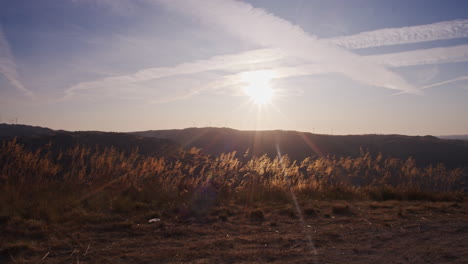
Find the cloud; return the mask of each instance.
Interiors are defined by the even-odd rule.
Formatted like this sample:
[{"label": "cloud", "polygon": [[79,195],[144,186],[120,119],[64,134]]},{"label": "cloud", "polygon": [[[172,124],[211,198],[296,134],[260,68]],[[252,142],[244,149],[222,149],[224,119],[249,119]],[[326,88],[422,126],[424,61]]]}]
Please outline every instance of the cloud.
[{"label": "cloud", "polygon": [[[281,61],[285,59],[285,54],[279,50],[275,49],[258,49],[236,54],[224,55],[189,63],[184,63],[171,67],[159,67],[144,69],[132,74],[111,77],[89,82],[83,82],[69,88],[65,91],[66,97],[70,97],[80,91],[91,89],[100,89],[108,87],[115,87],[133,84],[175,76],[200,73],[215,70],[220,70],[228,72],[236,72],[253,70],[258,69],[273,69],[278,73],[276,78],[285,78],[297,76],[303,76],[326,73],[332,71],[319,63],[298,65],[289,67],[280,67]],[[433,64],[468,61],[468,45],[461,45],[452,47],[427,49],[385,54],[381,55],[363,56],[363,58],[377,64],[381,64],[388,67],[397,67],[428,64]],[[218,82],[208,83],[204,86],[202,85],[193,89],[185,95],[180,95],[176,94],[168,99],[161,100],[161,102],[172,101],[179,99],[184,99],[199,93],[203,90],[211,90],[216,83],[219,87],[224,87],[223,82],[232,82],[232,78],[237,75],[233,75],[222,79]]]},{"label": "cloud", "polygon": [[299,27],[283,19],[266,12],[262,9],[252,7],[250,4],[230,0],[216,1],[204,1],[188,0],[180,1],[158,0],[172,10],[193,16],[210,25],[215,25],[232,34],[246,41],[265,47],[279,48],[289,56],[306,59],[313,63],[319,64],[330,72],[340,73],[351,79],[365,84],[416,93],[417,89],[408,83],[402,78],[382,65],[376,64],[364,59],[357,55],[325,42],[318,41],[316,37],[308,34]]},{"label": "cloud", "polygon": [[138,5],[137,4],[141,1],[129,0],[72,0],[72,2],[76,3],[91,4],[108,8],[111,12],[117,15],[123,16],[127,16],[133,14],[134,14],[138,7]]},{"label": "cloud", "polygon": [[236,87],[240,85],[241,83],[240,73],[236,74],[232,74],[218,78],[213,81],[207,81],[199,83],[200,84],[191,85],[191,88],[187,91],[177,91],[167,96],[151,100],[150,103],[166,103],[174,101],[183,100],[199,94],[205,91],[210,91],[219,90],[225,88]]},{"label": "cloud", "polygon": [[[464,62],[468,61],[468,45],[459,45],[459,46],[435,48],[392,53],[385,54],[381,55],[363,56],[363,58],[377,64],[381,64],[387,67],[400,67],[420,65],[426,65],[446,63]],[[304,64],[296,66],[290,67],[275,68],[275,71],[279,72],[277,78],[285,78],[295,76],[301,76],[326,73],[327,69],[318,64]],[[462,79],[457,78],[446,82],[451,82],[465,80],[463,76]],[[442,83],[429,86],[431,87],[447,83],[443,81]],[[422,88],[429,88],[427,86]]]},{"label": "cloud", "polygon": [[359,49],[391,45],[404,44],[423,42],[447,39],[463,38],[468,37],[468,20],[453,20],[424,25],[396,28],[381,29],[373,31],[363,32],[355,35],[338,37],[327,40],[336,45],[344,47],[347,49]]},{"label": "cloud", "polygon": [[[140,70],[132,74],[110,77],[94,81],[80,83],[67,89],[65,99],[81,91],[92,89],[106,89],[106,87],[134,86],[139,83],[168,77],[199,73],[215,70],[220,70],[232,73],[263,68],[272,69],[279,73],[277,78],[337,72],[362,83],[410,92],[417,92],[416,88],[409,84],[398,75],[387,69],[387,67],[399,67],[415,65],[468,61],[468,45],[418,50],[369,56],[360,56],[334,46],[336,45],[349,49],[354,49],[464,37],[468,36],[468,20],[458,20],[441,22],[432,24],[398,28],[391,28],[359,33],[355,35],[319,40],[314,36],[310,36],[299,27],[266,12],[241,2],[231,1],[178,1],[158,0],[171,9],[197,17],[207,23],[214,24],[247,41],[255,43],[266,48],[228,55],[217,56],[210,59],[181,64],[171,67],[159,67]],[[237,75],[233,74],[221,77],[217,80],[195,85],[189,90],[175,91],[170,95],[154,101],[165,102],[184,99],[208,90],[212,90],[234,85]],[[292,57],[306,59],[308,63],[289,67],[280,67],[282,61]],[[101,5],[119,5],[120,1],[97,0]],[[154,90],[146,91],[154,94]]]},{"label": "cloud", "polygon": [[25,87],[20,80],[16,65],[10,47],[6,38],[3,32],[1,25],[0,28],[0,74],[3,75],[6,80],[16,89],[29,97],[33,97],[33,93]]},{"label": "cloud", "polygon": [[259,49],[238,54],[217,56],[207,60],[202,60],[189,63],[184,63],[171,67],[159,67],[144,69],[131,74],[111,77],[89,82],[83,82],[68,88],[65,92],[65,98],[69,98],[79,91],[124,85],[127,84],[134,84],[174,76],[186,75],[215,70],[231,71],[231,72],[248,70],[257,67],[263,67],[276,64],[276,61],[283,59],[284,55],[281,51],[273,49]]},{"label": "cloud", "polygon": [[458,45],[460,46],[445,47],[426,49],[415,50],[402,52],[385,54],[381,55],[365,56],[368,60],[376,63],[383,64],[390,67],[399,67],[416,65],[439,64],[444,63],[448,63],[463,62],[468,61],[468,45]]},{"label": "cloud", "polygon": [[468,80],[468,76],[461,76],[456,78],[455,78],[441,82],[425,86],[422,88],[425,89],[430,88],[443,85],[446,84],[456,82],[467,80]]},{"label": "cloud", "polygon": [[[349,49],[360,49],[384,46],[424,42],[440,40],[463,38],[468,37],[468,19],[459,19],[457,20],[443,21],[435,23],[397,28],[388,28],[371,31],[362,32],[354,35],[337,37],[328,39],[321,39],[327,42]],[[168,0],[106,0],[72,0],[73,2],[94,4],[107,7],[112,11],[118,14],[126,14],[138,8],[141,3],[153,4],[158,2],[162,2],[176,10],[180,10],[185,5],[180,2]],[[201,2],[197,4],[203,5]]]}]

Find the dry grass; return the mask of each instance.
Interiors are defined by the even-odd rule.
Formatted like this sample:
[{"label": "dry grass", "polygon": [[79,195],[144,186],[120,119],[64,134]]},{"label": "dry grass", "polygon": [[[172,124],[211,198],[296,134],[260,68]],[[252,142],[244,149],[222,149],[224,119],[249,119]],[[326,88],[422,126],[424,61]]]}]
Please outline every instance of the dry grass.
[{"label": "dry grass", "polygon": [[[436,193],[444,194],[459,191],[466,169],[447,169],[442,165],[417,168],[414,160],[385,159],[381,156],[373,157],[366,153],[356,159],[325,157],[313,159],[309,158],[302,161],[292,161],[286,156],[281,159],[264,156],[254,157],[250,160],[242,161],[235,157],[235,153],[222,154],[218,157],[211,157],[202,153],[198,148],[181,153],[177,158],[164,159],[138,155],[136,151],[128,156],[111,148],[105,149],[90,149],[77,146],[57,154],[52,153],[45,147],[35,152],[28,151],[14,141],[4,142],[0,150],[0,183],[2,188],[7,188],[10,193],[27,191],[32,197],[35,192],[43,193],[45,189],[55,188],[54,192],[75,193],[84,192],[80,202],[94,198],[104,191],[116,191],[119,195],[123,193],[130,199],[149,201],[173,200],[175,196],[185,199],[187,195],[203,201],[214,195],[220,198],[236,198],[246,202],[262,201],[267,200],[288,201],[290,187],[299,194],[311,198],[323,198],[344,199],[368,197],[375,200],[421,200],[445,198],[432,196]],[[116,201],[124,206],[125,201]]]},{"label": "dry grass", "polygon": [[113,149],[89,149],[78,146],[54,154],[45,147],[33,153],[14,141],[3,142],[0,152],[0,221],[12,216],[49,221],[59,221],[71,211],[80,210],[89,213],[108,213],[127,214],[131,212],[159,210],[160,215],[178,209],[180,215],[202,217],[210,214],[211,208],[222,203],[231,202],[243,204],[252,204],[269,201],[286,204],[290,202],[292,190],[301,200],[320,199],[362,200],[370,199],[379,201],[392,200],[417,200],[436,201],[459,200],[464,197],[460,189],[465,169],[446,169],[442,165],[418,168],[412,159],[405,160],[385,159],[381,156],[373,157],[366,153],[357,159],[324,157],[315,159],[308,158],[300,162],[289,160],[287,156],[273,159],[264,156],[242,161],[235,157],[235,153],[223,154],[218,157],[211,157],[196,149],[183,152],[176,158],[165,159],[143,156],[133,153],[126,155]]},{"label": "dry grass", "polygon": [[[356,159],[325,157],[292,162],[287,156],[281,159],[264,156],[245,161],[240,160],[232,153],[211,157],[196,149],[183,152],[176,158],[158,158],[139,155],[135,152],[127,155],[112,149],[91,149],[78,146],[54,154],[45,147],[35,152],[29,151],[14,141],[4,142],[0,151],[0,262],[37,263],[45,255],[54,263],[128,263],[143,262],[182,263],[195,260],[201,263],[234,262],[294,262],[300,260],[307,248],[299,220],[310,221],[311,228],[321,227],[323,236],[317,237],[318,245],[325,248],[351,241],[351,237],[337,231],[344,226],[351,228],[374,228],[376,222],[409,229],[414,227],[399,224],[427,213],[442,215],[455,212],[460,216],[465,209],[464,196],[460,189],[465,169],[447,169],[442,165],[418,168],[412,158],[405,161],[372,156],[365,153]],[[379,250],[366,247],[356,247],[349,251],[358,254],[368,254]],[[300,205],[301,217],[293,203],[292,192],[296,195]],[[150,225],[146,221],[153,218],[165,219],[159,223]],[[426,201],[424,205],[401,203],[401,201]],[[148,236],[161,238],[168,243],[147,240]],[[92,253],[83,254],[92,243]],[[96,234],[106,234],[101,242]],[[106,248],[103,244],[112,242],[112,248]],[[386,217],[379,218],[376,213],[384,213]],[[207,238],[200,243],[196,242],[199,237]],[[371,216],[363,214],[363,210],[369,210]],[[334,229],[328,228],[326,223],[334,225]],[[279,238],[276,231],[286,235]],[[452,201],[448,207],[443,201]]]}]

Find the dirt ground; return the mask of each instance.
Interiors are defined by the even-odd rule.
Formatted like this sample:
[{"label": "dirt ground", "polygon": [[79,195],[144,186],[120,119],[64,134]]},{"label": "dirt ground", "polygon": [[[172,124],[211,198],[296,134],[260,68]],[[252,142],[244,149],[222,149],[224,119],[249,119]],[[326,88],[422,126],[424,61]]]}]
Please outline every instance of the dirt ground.
[{"label": "dirt ground", "polygon": [[468,202],[400,202],[394,201],[372,202],[312,201],[300,205],[302,218],[293,205],[259,205],[255,208],[242,206],[227,206],[215,209],[208,217],[161,217],[159,221],[149,223],[152,214],[123,214],[105,219],[89,217],[85,220],[73,221],[62,225],[50,224],[45,227],[40,223],[11,221],[3,225],[3,234],[11,239],[23,236],[26,244],[4,246],[0,259],[1,263],[198,263],[468,263]]}]

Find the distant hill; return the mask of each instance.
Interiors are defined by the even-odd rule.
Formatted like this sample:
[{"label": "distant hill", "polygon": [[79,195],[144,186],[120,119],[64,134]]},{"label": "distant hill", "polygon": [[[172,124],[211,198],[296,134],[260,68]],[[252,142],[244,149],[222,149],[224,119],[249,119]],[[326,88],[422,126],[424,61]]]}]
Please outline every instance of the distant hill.
[{"label": "distant hill", "polygon": [[375,155],[381,153],[386,157],[405,159],[411,156],[415,158],[418,164],[422,166],[439,163],[443,163],[449,167],[468,166],[468,142],[457,140],[445,140],[430,136],[379,135],[352,135],[342,136],[324,135],[292,131],[277,130],[273,131],[242,131],[226,128],[189,128],[180,130],[162,130],[135,132],[131,133],[140,136],[170,139],[180,143],[184,148],[195,147],[204,149],[208,153],[215,155],[226,152],[237,151],[240,157],[249,149],[249,155],[261,155],[265,153],[272,157],[277,155],[277,145],[282,154],[288,154],[292,159],[301,160],[310,156],[330,155],[339,157],[344,156],[357,157],[360,153],[361,149]]},{"label": "distant hill", "polygon": [[112,147],[128,153],[138,147],[140,155],[165,156],[175,154],[182,148],[197,147],[212,155],[236,151],[241,159],[247,152],[247,156],[268,154],[271,158],[277,156],[279,150],[283,155],[287,154],[291,159],[302,160],[307,157],[315,156],[358,157],[362,151],[368,151],[373,155],[381,153],[386,157],[392,157],[402,159],[414,157],[419,166],[442,163],[449,167],[468,167],[468,141],[436,138],[432,136],[376,135],[356,135],[338,136],[279,130],[269,131],[241,131],[228,128],[191,128],[176,130],[158,130],[127,133],[118,133],[91,131],[81,132],[58,131],[46,128],[21,125],[12,125],[0,124],[0,140],[11,139],[16,137],[19,142],[32,149],[36,149],[45,145],[50,142],[54,151],[71,147],[78,144],[90,147]]},{"label": "distant hill", "polygon": [[453,139],[464,140],[468,140],[468,135],[447,135],[443,136],[438,136],[438,138],[445,139]]},{"label": "distant hill", "polygon": [[57,153],[61,150],[71,148],[77,145],[95,149],[97,147],[101,149],[111,147],[128,154],[137,149],[139,154],[151,156],[166,156],[174,154],[181,149],[180,144],[168,139],[143,137],[126,133],[101,132],[97,131],[84,131],[74,132],[59,130],[54,130],[46,128],[21,125],[14,125],[0,124],[0,140],[11,140],[14,138],[28,149],[35,150],[49,144],[53,153]]},{"label": "distant hill", "polygon": [[0,123],[0,138],[15,137],[32,136],[47,135],[51,135],[56,133],[59,132],[48,128],[47,128],[35,126],[21,125],[16,125],[6,124],[2,123],[1,125]]}]

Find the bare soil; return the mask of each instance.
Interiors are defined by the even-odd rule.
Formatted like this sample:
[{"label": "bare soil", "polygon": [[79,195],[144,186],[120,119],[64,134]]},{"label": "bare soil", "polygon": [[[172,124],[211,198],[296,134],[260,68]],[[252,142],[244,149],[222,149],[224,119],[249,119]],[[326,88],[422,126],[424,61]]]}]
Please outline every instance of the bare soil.
[{"label": "bare soil", "polygon": [[78,215],[61,225],[31,220],[11,219],[0,222],[2,231],[0,263],[201,263],[468,263],[468,202],[401,202],[393,201],[379,202],[311,201],[300,204],[301,216],[293,205],[262,204],[255,207],[238,205],[226,206],[213,209],[209,215],[194,217],[177,215],[160,217],[160,221],[149,223],[154,214],[141,212],[108,216],[96,215]]}]

